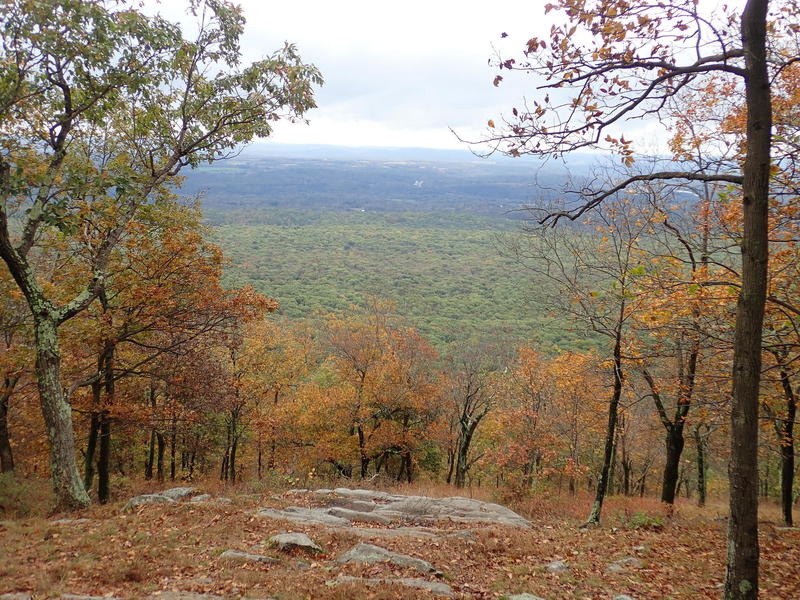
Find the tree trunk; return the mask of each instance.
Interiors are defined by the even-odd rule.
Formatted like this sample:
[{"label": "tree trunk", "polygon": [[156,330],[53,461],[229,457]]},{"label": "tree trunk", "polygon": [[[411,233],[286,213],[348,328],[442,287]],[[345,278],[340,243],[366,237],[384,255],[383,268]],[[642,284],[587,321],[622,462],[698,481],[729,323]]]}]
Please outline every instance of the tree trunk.
[{"label": "tree trunk", "polygon": [[607,489],[606,490],[606,495],[611,496],[615,494],[615,483],[616,471],[617,455],[618,441],[617,443],[618,435],[618,428],[614,434],[611,459],[609,468]]},{"label": "tree trunk", "polygon": [[448,449],[448,472],[446,478],[446,483],[450,484],[452,483],[455,465],[455,453],[452,449]]},{"label": "tree trunk", "polygon": [[3,387],[0,391],[0,472],[5,473],[9,473],[14,472],[14,465],[13,456],[8,429],[8,418],[9,402],[13,391],[19,378],[15,376],[5,376],[3,380]]},{"label": "tree trunk", "polygon": [[106,410],[101,415],[98,462],[98,499],[100,503],[104,504],[108,502],[110,493],[110,466],[111,444],[111,422]]},{"label": "tree trunk", "polygon": [[467,472],[469,468],[468,457],[471,444],[472,434],[469,430],[459,439],[459,444],[457,450],[455,466],[455,486],[458,488],[465,488]]},{"label": "tree trunk", "polygon": [[262,479],[262,468],[263,470],[262,463],[262,443],[260,433],[259,435],[257,446],[257,475],[258,479]]},{"label": "tree trunk", "polygon": [[155,446],[156,434],[155,430],[151,430],[150,438],[149,443],[148,455],[145,467],[145,479],[150,481],[153,477],[153,470],[155,459]]},{"label": "tree trunk", "polygon": [[679,475],[680,461],[685,443],[682,424],[674,424],[668,429],[665,441],[666,451],[666,460],[663,473],[662,486],[661,501],[670,505],[674,504],[679,480]]},{"label": "tree trunk", "polygon": [[795,457],[794,459],[794,424],[797,414],[797,407],[796,398],[789,374],[780,357],[777,353],[776,358],[781,366],[780,371],[780,376],[786,403],[786,417],[775,421],[775,428],[780,447],[781,465],[781,504],[784,523],[788,526],[793,526],[792,504],[793,496]]},{"label": "tree trunk", "polygon": [[228,468],[229,466],[229,479],[232,483],[236,481],[236,458],[238,442],[238,435],[234,434],[231,447],[230,458]]},{"label": "tree trunk", "polygon": [[360,458],[360,475],[362,479],[367,477],[370,460],[366,453],[366,442],[363,427],[359,424],[357,428]]},{"label": "tree trunk", "polygon": [[90,504],[90,499],[79,474],[75,454],[75,443],[71,407],[66,401],[60,375],[61,357],[58,342],[57,321],[44,310],[34,311],[36,351],[36,372],[41,408],[44,419],[50,447],[50,472],[58,508],[69,509],[84,508]]},{"label": "tree trunk", "polygon": [[706,483],[705,441],[701,435],[698,424],[694,429],[694,434],[696,449],[697,471],[697,488],[698,500],[697,504],[701,507],[705,505],[706,501],[707,488]]},{"label": "tree trunk", "polygon": [[165,444],[164,435],[160,432],[156,431],[157,449],[157,478],[159,482],[163,482],[165,477],[164,472],[164,466]]},{"label": "tree trunk", "polygon": [[90,426],[84,460],[84,486],[88,494],[91,493],[95,469],[95,458],[98,438],[100,427],[100,417],[98,411],[93,411],[91,414]]},{"label": "tree trunk", "polygon": [[784,522],[787,526],[793,526],[793,521],[792,509],[793,507],[793,493],[794,471],[794,449],[793,445],[785,444],[781,446],[781,498],[782,514]]},{"label": "tree trunk", "polygon": [[[609,483],[609,476],[613,459],[615,440],[616,427],[618,415],[618,408],[621,397],[623,385],[622,354],[621,344],[622,340],[622,332],[621,327],[616,331],[613,359],[614,376],[612,397],[609,405],[603,464],[597,485],[593,504],[586,524],[599,524],[603,503]],[[624,313],[624,305],[620,312],[621,317]],[[620,317],[620,325],[622,320]]]},{"label": "tree trunk", "polygon": [[[98,501],[103,504],[108,503],[110,491],[111,426],[111,420],[108,409],[104,408],[100,415],[100,445],[98,459]],[[103,354],[103,362],[104,390],[105,394],[104,407],[110,406],[114,401],[115,388],[114,383],[114,362],[115,346],[113,342],[106,342]],[[101,298],[105,310],[105,301]]]},{"label": "tree trunk", "polygon": [[741,17],[741,34],[745,60],[745,86],[747,113],[747,152],[743,169],[743,195],[742,282],[737,306],[734,345],[729,473],[730,491],[727,567],[724,595],[725,600],[754,600],[758,598],[759,580],[758,504],[757,497],[758,406],[761,363],[762,330],[767,287],[768,247],[768,212],[772,117],[770,83],[767,65],[766,39],[768,0],[748,0]]},{"label": "tree trunk", "polygon": [[173,417],[172,422],[172,426],[170,438],[170,478],[173,482],[176,477],[176,438],[177,436],[176,419],[177,418]]}]

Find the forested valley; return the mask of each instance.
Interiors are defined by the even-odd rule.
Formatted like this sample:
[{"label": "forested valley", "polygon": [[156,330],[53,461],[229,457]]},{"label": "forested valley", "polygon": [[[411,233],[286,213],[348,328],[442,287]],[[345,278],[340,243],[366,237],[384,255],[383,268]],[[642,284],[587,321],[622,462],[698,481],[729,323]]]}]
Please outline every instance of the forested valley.
[{"label": "forested valley", "polygon": [[[546,40],[528,39],[522,57],[497,59],[495,88],[519,70],[546,76],[542,96],[485,125],[486,152],[270,145],[273,123],[306,119],[324,76],[290,44],[252,65],[243,63],[238,41],[245,24],[240,9],[219,0],[192,1],[198,29],[190,41],[179,26],[122,1],[4,2],[0,86],[0,519],[0,598],[369,598],[657,598],[794,599],[800,584],[796,441],[800,297],[800,223],[797,176],[800,70],[795,3],[779,2],[759,20],[752,13],[767,1],[750,0],[743,14],[725,7],[726,23],[757,22],[749,34],[721,33],[689,1],[670,6],[618,0],[564,1],[544,8],[566,18]],[[671,156],[642,154],[610,127],[636,110],[666,123]],[[662,39],[707,39],[722,49],[689,62]],[[565,105],[549,99],[571,86],[579,89]],[[752,89],[764,70],[767,105]],[[581,41],[574,28],[584,26],[595,42]],[[750,47],[769,34],[769,49]]]}]

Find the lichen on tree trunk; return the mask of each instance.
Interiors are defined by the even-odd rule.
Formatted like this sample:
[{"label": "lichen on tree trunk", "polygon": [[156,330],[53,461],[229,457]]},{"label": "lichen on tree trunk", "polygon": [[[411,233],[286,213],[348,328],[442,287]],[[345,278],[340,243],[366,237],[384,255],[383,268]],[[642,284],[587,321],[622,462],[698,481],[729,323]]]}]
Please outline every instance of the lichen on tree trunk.
[{"label": "lichen on tree trunk", "polygon": [[50,315],[41,313],[34,313],[35,325],[36,359],[36,374],[42,412],[50,445],[50,463],[51,475],[58,508],[73,509],[89,506],[90,499],[83,485],[78,469],[74,449],[75,448],[71,406],[66,400],[60,377],[61,359],[57,335],[57,321]]}]

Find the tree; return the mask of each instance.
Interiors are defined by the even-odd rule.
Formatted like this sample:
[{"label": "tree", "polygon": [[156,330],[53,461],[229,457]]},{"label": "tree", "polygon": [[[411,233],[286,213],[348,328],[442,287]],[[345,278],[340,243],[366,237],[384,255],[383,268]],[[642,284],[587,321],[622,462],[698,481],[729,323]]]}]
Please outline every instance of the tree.
[{"label": "tree", "polygon": [[649,227],[651,209],[637,207],[631,199],[625,198],[598,205],[586,212],[581,227],[568,230],[539,229],[512,250],[523,264],[533,272],[552,281],[559,287],[550,300],[583,327],[603,337],[607,344],[605,357],[610,373],[610,397],[608,403],[603,462],[587,524],[599,524],[604,499],[608,491],[615,450],[614,442],[626,373],[625,350],[631,343],[632,320],[644,305],[644,299],[638,294],[638,281],[645,273],[644,256],[637,243]]},{"label": "tree", "polygon": [[14,472],[14,461],[8,426],[8,415],[12,397],[23,376],[27,375],[30,353],[30,326],[21,297],[6,269],[0,269],[0,376],[2,383],[0,387],[0,473]]},{"label": "tree", "polygon": [[88,386],[91,390],[91,403],[84,408],[92,416],[85,455],[84,481],[86,490],[91,489],[97,450],[98,498],[102,503],[107,502],[109,492],[111,428],[114,421],[126,420],[126,414],[139,404],[117,393],[118,383],[127,378],[146,374],[151,365],[165,354],[180,354],[198,340],[213,345],[243,323],[278,307],[276,303],[248,289],[224,290],[221,284],[223,259],[220,249],[205,240],[198,209],[165,199],[157,205],[147,206],[128,226],[109,263],[114,275],[105,285],[98,302],[84,311],[81,321],[85,321],[81,344],[93,348],[90,371],[74,387]]},{"label": "tree", "polygon": [[[414,452],[418,449],[421,436],[439,415],[434,403],[438,393],[437,378],[431,366],[436,357],[435,351],[414,329],[397,325],[393,304],[370,297],[365,308],[354,307],[344,318],[329,315],[324,328],[324,345],[329,354],[325,365],[332,376],[331,386],[336,390],[325,390],[331,397],[321,418],[328,419],[338,429],[347,424],[347,438],[355,438],[361,479],[368,476],[370,465],[374,463],[376,473],[385,466],[388,472],[389,459],[398,455],[400,462],[396,475],[397,479],[413,480]],[[352,467],[329,456],[330,460],[342,474],[352,472]],[[341,415],[333,420],[331,414]]]},{"label": "tree", "polygon": [[264,437],[268,445],[267,468],[273,472],[276,467],[276,458],[279,448],[290,444],[285,435],[288,425],[283,404],[308,374],[312,365],[312,340],[309,334],[285,321],[279,322],[271,319],[253,323],[244,333],[244,344],[242,360],[244,373],[243,378],[254,413],[253,426],[256,430],[257,444],[257,475],[260,479],[263,473]]},{"label": "tree", "polygon": [[546,219],[575,218],[619,191],[640,181],[672,179],[724,182],[740,186],[743,213],[742,280],[735,327],[731,421],[730,510],[725,598],[750,600],[758,597],[757,479],[758,415],[762,328],[767,283],[768,233],[767,225],[772,127],[771,76],[798,58],[769,53],[768,36],[796,36],[797,5],[791,0],[779,4],[769,16],[769,0],[748,0],[739,16],[729,12],[709,17],[701,13],[695,0],[659,4],[643,0],[558,0],[545,9],[563,12],[565,20],[552,28],[549,42],[532,37],[525,45],[523,62],[500,58],[500,69],[519,69],[543,75],[548,95],[533,101],[530,111],[514,109],[499,131],[493,131],[496,122],[490,120],[488,140],[499,150],[512,154],[559,155],[583,148],[611,146],[628,165],[634,161],[632,143],[618,128],[632,118],[659,116],[668,99],[678,96],[712,73],[734,80],[746,99],[746,149],[740,169],[717,172],[667,169],[625,177],[603,189],[581,189],[582,203],[576,208],[555,212]]},{"label": "tree", "polygon": [[459,349],[449,358],[448,383],[445,389],[446,404],[449,415],[452,443],[449,449],[449,463],[447,483],[452,483],[459,488],[465,487],[467,474],[473,465],[481,458],[481,454],[473,455],[473,446],[478,428],[495,407],[498,394],[492,384],[492,379],[499,367],[497,349],[485,344],[474,344]]},{"label": "tree", "polygon": [[[37,383],[49,438],[51,477],[59,506],[78,508],[90,502],[77,472],[70,404],[61,383],[60,326],[86,309],[101,294],[109,275],[108,262],[126,227],[143,205],[158,201],[164,186],[174,185],[181,168],[229,156],[242,142],[271,133],[271,123],[285,115],[293,119],[313,107],[312,85],[322,82],[315,67],[303,64],[291,45],[265,59],[242,67],[238,42],[245,22],[239,9],[221,0],[193,0],[189,3],[199,22],[195,39],[184,40],[178,26],[159,17],[146,17],[125,2],[67,0],[26,1],[4,0],[0,30],[2,45],[0,91],[0,254],[27,302],[34,322]],[[59,304],[41,285],[32,257],[38,237],[48,231],[64,237],[85,264],[88,282],[71,300]]]}]

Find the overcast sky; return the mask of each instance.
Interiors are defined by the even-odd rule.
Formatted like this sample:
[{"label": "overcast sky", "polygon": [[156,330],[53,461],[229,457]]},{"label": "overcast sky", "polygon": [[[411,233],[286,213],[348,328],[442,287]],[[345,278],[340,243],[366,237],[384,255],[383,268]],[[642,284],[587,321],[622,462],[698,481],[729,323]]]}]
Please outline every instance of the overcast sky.
[{"label": "overcast sky", "polygon": [[[450,131],[451,127],[466,139],[479,139],[489,119],[497,121],[501,114],[507,114],[525,98],[537,97],[533,79],[525,74],[504,72],[505,80],[497,89],[491,82],[498,71],[487,63],[500,50],[505,58],[519,57],[526,41],[532,36],[547,37],[551,24],[544,15],[545,0],[410,0],[395,3],[376,0],[306,0],[299,2],[264,0],[238,0],[247,20],[241,46],[246,61],[257,60],[281,47],[284,41],[295,43],[304,61],[314,63],[321,71],[326,82],[316,93],[318,108],[307,114],[311,125],[278,123],[271,140],[281,143],[444,148],[465,148]],[[635,141],[640,152],[665,153],[667,135],[656,122],[639,121],[625,124],[618,132]],[[186,0],[144,0],[147,5],[172,20],[190,21],[185,12]],[[704,5],[714,6],[717,0],[707,0]],[[501,40],[503,31],[509,36]]]},{"label": "overcast sky", "polygon": [[[521,48],[542,22],[543,2],[536,1],[410,0],[391,2],[354,0],[286,2],[263,0],[239,0],[247,20],[242,46],[246,59],[255,60],[279,48],[285,40],[296,44],[304,60],[318,65],[326,81],[317,94],[318,108],[309,113],[310,125],[279,125],[273,138],[276,142],[376,146],[409,146],[439,148],[464,148],[449,131],[451,127],[468,137],[478,133],[488,121],[517,104],[525,89],[521,82],[496,88],[491,84],[496,71],[487,64],[503,31],[509,33],[514,48]],[[162,0],[158,10],[171,19],[182,18],[184,1]]]}]

